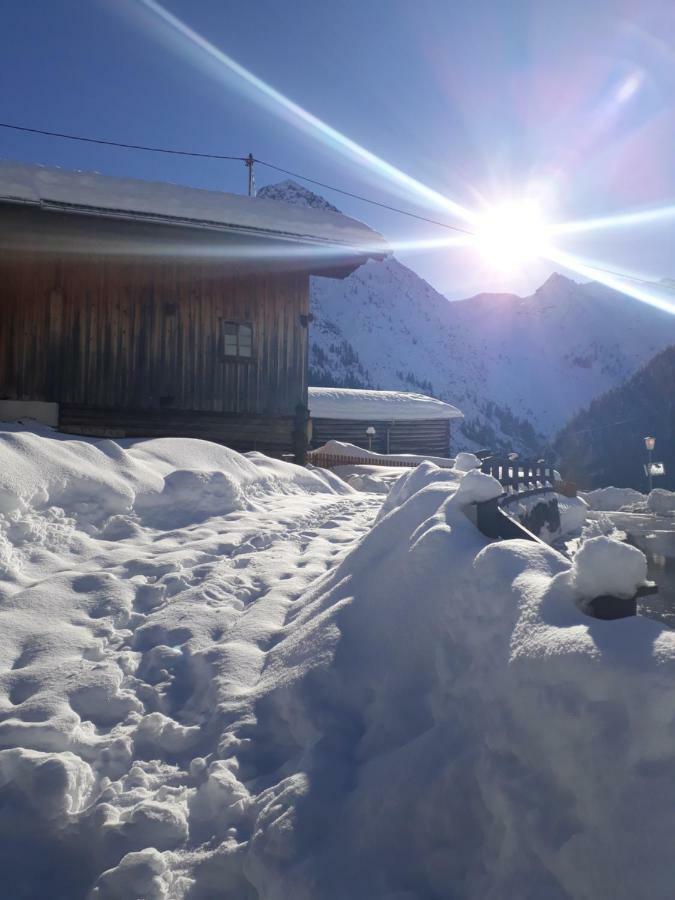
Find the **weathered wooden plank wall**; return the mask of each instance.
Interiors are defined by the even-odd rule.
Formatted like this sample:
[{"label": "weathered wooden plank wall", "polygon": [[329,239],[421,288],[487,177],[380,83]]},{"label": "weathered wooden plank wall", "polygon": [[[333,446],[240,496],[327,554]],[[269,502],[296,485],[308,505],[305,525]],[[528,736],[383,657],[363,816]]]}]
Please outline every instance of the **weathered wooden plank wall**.
[{"label": "weathered wooden plank wall", "polygon": [[377,432],[372,440],[372,451],[380,453],[404,453],[432,455],[442,457],[450,457],[450,429],[448,420],[388,421],[367,421],[312,418],[312,448],[320,447],[331,439],[354,444],[367,450],[369,445],[366,429],[371,424]]},{"label": "weathered wooden plank wall", "polygon": [[163,436],[199,438],[223,444],[239,451],[257,450],[275,456],[300,454],[298,428],[295,418],[287,416],[262,416],[221,413],[179,411],[174,410],[145,412],[62,405],[60,411],[60,430],[67,433],[108,437],[154,437]]},{"label": "weathered wooden plank wall", "polygon": [[[118,259],[113,256],[52,258],[42,253],[0,251],[0,397],[56,401],[68,405],[92,408],[142,410],[182,410],[293,417],[298,404],[306,405],[307,330],[299,322],[308,310],[308,276],[306,272],[239,273],[229,264],[161,258]],[[252,361],[224,360],[220,319],[252,323],[254,348]]]}]

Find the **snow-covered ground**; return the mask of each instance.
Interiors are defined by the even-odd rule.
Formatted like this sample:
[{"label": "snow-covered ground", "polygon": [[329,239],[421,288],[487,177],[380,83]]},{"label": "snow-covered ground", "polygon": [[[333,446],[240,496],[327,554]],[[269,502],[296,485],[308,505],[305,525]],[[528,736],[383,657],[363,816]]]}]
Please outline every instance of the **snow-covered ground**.
[{"label": "snow-covered ground", "polygon": [[464,514],[471,502],[497,495],[500,485],[474,468],[442,470],[429,462],[404,471],[385,496],[354,491],[337,477],[187,439],[136,442],[82,441],[16,429],[0,432],[1,561],[0,640],[0,848],[5,896],[64,898],[303,900],[467,898],[672,897],[671,835],[675,824],[675,790],[671,772],[675,743],[675,632],[646,618],[601,623],[579,610],[594,592],[631,593],[645,576],[642,553],[600,535],[582,544],[573,563],[544,545],[518,541],[488,543]]},{"label": "snow-covered ground", "polygon": [[[128,852],[144,851],[143,863],[126,862],[120,873],[102,879],[97,897],[175,897],[182,887],[153,885],[153,867],[164,867],[159,853],[212,839],[214,813],[229,782],[226,772],[209,775],[200,760],[232,756],[217,749],[236,739],[240,763],[255,692],[263,675],[266,657],[296,599],[330,569],[369,525],[380,505],[374,498],[356,494],[335,476],[304,470],[257,455],[246,458],[224,448],[196,440],[159,440],[142,442],[82,441],[12,429],[0,433],[0,593],[0,784],[5,799],[0,810],[3,872],[15,896],[78,897]],[[39,886],[46,877],[54,880],[46,894]],[[198,798],[195,786],[207,784]],[[227,827],[215,827],[224,839]]]},{"label": "snow-covered ground", "polygon": [[387,494],[406,470],[402,467],[390,467],[379,465],[345,465],[333,467],[332,471],[344,481],[356,490],[370,493]]},{"label": "snow-covered ground", "polygon": [[623,532],[631,542],[650,555],[650,559],[660,557],[675,560],[675,492],[657,488],[646,494],[627,488],[608,487],[595,490],[582,495],[591,510],[589,517],[594,520],[607,520],[618,530]]}]

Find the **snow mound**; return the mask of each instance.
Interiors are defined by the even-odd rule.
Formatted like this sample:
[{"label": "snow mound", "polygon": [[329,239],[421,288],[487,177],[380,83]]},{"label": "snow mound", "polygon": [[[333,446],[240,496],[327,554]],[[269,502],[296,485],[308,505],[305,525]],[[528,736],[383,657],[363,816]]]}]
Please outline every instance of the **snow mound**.
[{"label": "snow mound", "polygon": [[561,527],[560,532],[562,536],[569,536],[580,535],[586,523],[586,518],[589,506],[587,502],[581,497],[568,497],[557,493],[557,500],[560,517]]},{"label": "snow mound", "polygon": [[[263,485],[274,484],[277,490],[305,491],[310,494],[320,492],[348,495],[352,493],[349,487],[345,484],[329,470],[313,467],[303,468],[278,460],[268,457],[258,451],[251,451],[245,455],[257,468],[261,476]],[[274,476],[274,482],[267,482],[269,476]]]},{"label": "snow mound", "polygon": [[[267,693],[257,709],[284,731],[271,738],[286,747],[272,786],[265,789],[245,867],[261,896],[312,898],[446,897],[489,897],[670,896],[671,880],[668,846],[675,819],[675,794],[667,763],[674,749],[675,704],[670,683],[675,671],[675,632],[645,618],[600,623],[577,609],[578,590],[617,587],[611,570],[620,568],[622,589],[639,581],[645,560],[623,545],[590,544],[574,567],[552,549],[526,541],[487,543],[466,517],[466,506],[499,490],[490,477],[475,471],[463,477],[461,489],[428,464],[403,477],[389,496],[389,511],[328,579],[306,595],[267,661]],[[605,571],[598,584],[589,585],[593,558]]]},{"label": "snow mound", "polygon": [[349,492],[340,482],[295,466],[258,455],[247,458],[225,447],[196,439],[112,440],[77,440],[46,429],[32,433],[21,426],[5,426],[0,433],[0,513],[8,514],[18,510],[60,508],[75,519],[81,527],[100,526],[113,516],[124,516],[172,527],[240,509],[253,509],[254,498],[279,491]]},{"label": "snow mound", "polygon": [[22,749],[13,749],[0,752],[0,789],[11,785],[14,792],[21,797],[21,801],[31,807],[47,820],[61,820],[67,816],[81,811],[94,784],[94,777],[89,765],[70,752],[56,753],[46,753]]},{"label": "snow mound", "polygon": [[247,501],[240,486],[232,476],[222,471],[204,471],[183,469],[175,471],[165,476],[162,491],[139,496],[134,506],[136,512],[148,523],[156,522],[165,524],[170,517],[174,527],[202,518],[206,518],[252,507]]},{"label": "snow mound", "polygon": [[465,452],[461,452],[457,454],[454,467],[457,472],[467,472],[474,469],[480,468],[481,464],[481,460],[478,457],[471,453]]},{"label": "snow mound", "polygon": [[573,568],[573,581],[576,588],[584,598],[591,599],[604,595],[609,595],[621,598],[629,598],[634,596],[638,586],[644,584],[647,576],[647,563],[644,554],[636,548],[606,536],[598,536],[583,542],[580,548],[574,557]]},{"label": "snow mound", "polygon": [[118,866],[103,873],[91,895],[91,900],[129,900],[137,897],[146,900],[167,900],[169,876],[168,865],[161,853],[153,847],[141,851],[126,854]]},{"label": "snow mound", "polygon": [[675,492],[671,492],[663,489],[654,489],[649,494],[647,500],[647,508],[658,515],[667,516],[672,515],[675,511]]},{"label": "snow mound", "polygon": [[405,502],[414,495],[430,486],[439,484],[452,485],[453,491],[459,487],[459,476],[452,470],[442,469],[431,462],[423,462],[414,469],[406,471],[393,485],[378,514],[378,519],[382,518]]},{"label": "snow mound", "polygon": [[406,470],[401,467],[391,467],[376,465],[355,465],[336,466],[332,472],[356,490],[370,493],[387,494],[393,485],[403,474]]},{"label": "snow mound", "polygon": [[645,495],[631,488],[621,488],[610,486],[579,494],[579,495],[588,505],[592,509],[600,511],[616,511],[637,503],[643,503],[646,499]]}]

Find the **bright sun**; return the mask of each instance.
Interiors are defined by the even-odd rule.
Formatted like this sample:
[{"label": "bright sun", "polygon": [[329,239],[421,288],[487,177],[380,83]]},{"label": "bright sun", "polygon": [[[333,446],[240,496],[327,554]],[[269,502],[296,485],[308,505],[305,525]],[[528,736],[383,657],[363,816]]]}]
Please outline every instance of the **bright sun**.
[{"label": "bright sun", "polygon": [[542,255],[547,228],[538,203],[531,201],[510,202],[492,207],[482,214],[476,223],[474,244],[481,255],[491,268],[502,270],[514,270]]}]

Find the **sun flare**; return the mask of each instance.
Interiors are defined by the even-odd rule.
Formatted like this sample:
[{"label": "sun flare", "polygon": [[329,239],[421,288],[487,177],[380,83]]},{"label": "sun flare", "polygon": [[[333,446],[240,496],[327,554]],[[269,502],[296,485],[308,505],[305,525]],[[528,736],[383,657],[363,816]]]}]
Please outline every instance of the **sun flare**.
[{"label": "sun flare", "polygon": [[534,200],[505,203],[488,208],[478,219],[476,224],[474,244],[481,256],[491,268],[502,270],[515,270],[543,255],[546,242],[547,226],[539,206]]}]

